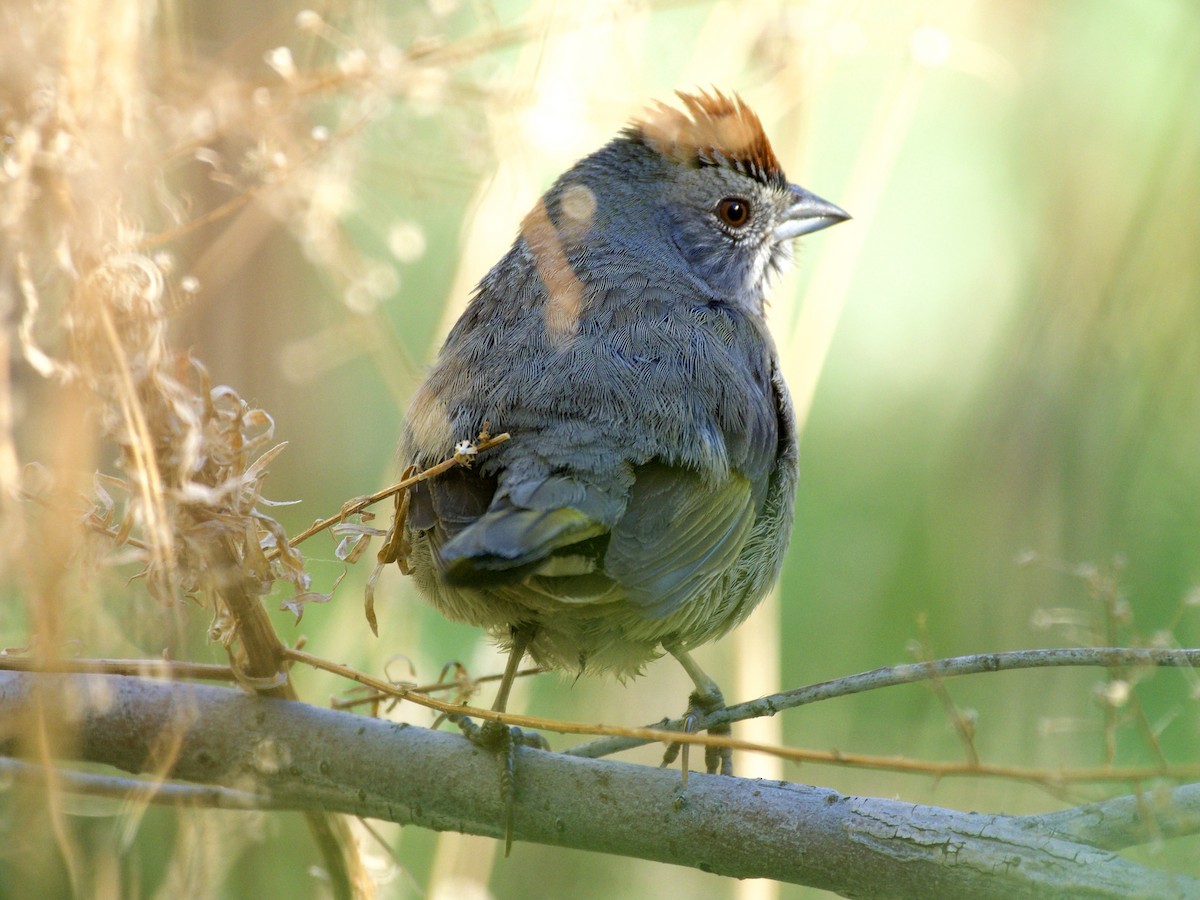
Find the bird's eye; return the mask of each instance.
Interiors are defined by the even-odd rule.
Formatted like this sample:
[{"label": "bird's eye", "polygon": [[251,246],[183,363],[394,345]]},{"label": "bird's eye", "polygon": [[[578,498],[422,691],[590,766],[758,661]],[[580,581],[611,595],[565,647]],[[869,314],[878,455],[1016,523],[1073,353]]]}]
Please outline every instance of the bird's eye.
[{"label": "bird's eye", "polygon": [[749,222],[751,215],[750,203],[739,198],[730,197],[722,199],[718,204],[716,212],[721,221],[726,225],[735,229],[739,229],[743,227]]}]

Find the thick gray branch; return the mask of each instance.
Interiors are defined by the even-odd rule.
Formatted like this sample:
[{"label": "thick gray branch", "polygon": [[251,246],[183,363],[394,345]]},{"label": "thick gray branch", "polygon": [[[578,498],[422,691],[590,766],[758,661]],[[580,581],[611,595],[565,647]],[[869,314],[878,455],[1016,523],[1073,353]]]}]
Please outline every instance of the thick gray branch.
[{"label": "thick gray branch", "polygon": [[[763,877],[818,886],[850,896],[1093,897],[1180,897],[1200,895],[1200,882],[1134,865],[1112,853],[1024,827],[1019,820],[880,799],[847,797],[822,788],[694,774],[682,791],[678,772],[522,749],[518,760],[515,837],[521,840],[657,860],[736,877]],[[131,772],[164,767],[172,778],[268,794],[271,807],[338,811],[431,828],[499,836],[503,819],[496,758],[457,736],[286,701],[258,698],[228,688],[156,682],[116,676],[0,673],[0,722],[20,723],[38,700],[63,714],[76,728],[75,758],[106,763]],[[13,752],[14,730],[6,726],[1,750]]]}]

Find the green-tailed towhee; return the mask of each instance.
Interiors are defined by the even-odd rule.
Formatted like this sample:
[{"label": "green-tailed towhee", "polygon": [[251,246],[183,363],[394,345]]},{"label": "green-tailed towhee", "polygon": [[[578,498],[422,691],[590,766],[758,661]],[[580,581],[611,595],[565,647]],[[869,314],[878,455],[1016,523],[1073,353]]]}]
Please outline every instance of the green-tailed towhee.
[{"label": "green-tailed towhee", "polygon": [[791,260],[793,239],[848,219],[845,211],[788,182],[756,116],[736,95],[682,93],[683,112],[660,104],[560,177],[526,217],[513,247],[484,278],[412,401],[401,444],[401,461],[423,468],[444,459],[457,441],[489,429],[512,437],[469,468],[458,467],[411,488],[406,567],[429,602],[449,618],[483,627],[512,653],[494,709],[503,710],[512,678],[526,651],[538,663],[568,672],[634,674],[665,649],[681,660],[698,686],[693,705],[717,706],[720,694],[687,652],[728,632],[750,613],[776,578],[791,531],[797,472],[797,442],[790,400],[764,319],[764,294],[771,276]]}]

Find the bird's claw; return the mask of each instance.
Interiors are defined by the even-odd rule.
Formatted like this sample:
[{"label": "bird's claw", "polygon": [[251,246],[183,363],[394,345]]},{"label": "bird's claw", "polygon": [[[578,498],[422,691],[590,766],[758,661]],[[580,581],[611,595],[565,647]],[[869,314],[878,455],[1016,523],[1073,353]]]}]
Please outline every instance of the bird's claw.
[{"label": "bird's claw", "polygon": [[[697,730],[697,724],[703,717],[726,707],[723,696],[714,685],[712,690],[693,692],[689,697],[689,706],[683,718],[683,732],[690,734]],[[705,765],[708,774],[733,775],[732,749],[728,747],[706,746],[705,751]],[[661,768],[671,766],[682,752],[683,783],[685,787],[689,769],[689,743],[671,742],[664,752]],[[723,723],[706,729],[710,735],[731,736],[731,724]]]},{"label": "bird's claw", "polygon": [[546,739],[538,732],[526,731],[514,726],[507,726],[497,720],[486,720],[482,725],[478,725],[467,716],[452,717],[454,722],[468,739],[481,748],[497,752],[508,745],[529,747],[541,750],[550,750],[550,746]]},{"label": "bird's claw", "polygon": [[512,844],[516,773],[516,752],[518,747],[530,747],[541,750],[550,750],[549,744],[540,733],[531,731],[527,732],[515,726],[508,726],[496,720],[488,720],[479,725],[466,716],[457,716],[452,719],[468,740],[483,749],[497,754],[500,770],[500,796],[505,808],[505,857],[510,854]]}]

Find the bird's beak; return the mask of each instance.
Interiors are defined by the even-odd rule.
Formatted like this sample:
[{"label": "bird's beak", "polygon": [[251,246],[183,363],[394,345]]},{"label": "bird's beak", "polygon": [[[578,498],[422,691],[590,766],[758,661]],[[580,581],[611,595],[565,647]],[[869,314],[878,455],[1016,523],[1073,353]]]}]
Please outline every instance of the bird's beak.
[{"label": "bird's beak", "polygon": [[793,202],[787,211],[786,215],[774,231],[774,239],[778,242],[789,240],[799,236],[821,230],[851,218],[849,214],[835,205],[795,185],[791,185]]}]

